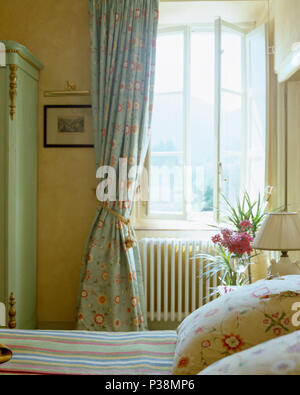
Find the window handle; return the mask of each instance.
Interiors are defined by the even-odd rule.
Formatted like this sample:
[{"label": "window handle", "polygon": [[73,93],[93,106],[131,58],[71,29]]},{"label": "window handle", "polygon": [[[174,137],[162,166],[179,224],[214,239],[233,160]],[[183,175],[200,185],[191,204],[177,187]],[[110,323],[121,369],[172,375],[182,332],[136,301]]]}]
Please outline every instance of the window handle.
[{"label": "window handle", "polygon": [[221,177],[223,172],[222,162],[219,162],[218,165],[218,172]]},{"label": "window handle", "polygon": [[224,182],[228,182],[228,178],[223,176],[223,169],[222,162],[219,162],[218,166],[219,168],[219,175],[223,180]]}]

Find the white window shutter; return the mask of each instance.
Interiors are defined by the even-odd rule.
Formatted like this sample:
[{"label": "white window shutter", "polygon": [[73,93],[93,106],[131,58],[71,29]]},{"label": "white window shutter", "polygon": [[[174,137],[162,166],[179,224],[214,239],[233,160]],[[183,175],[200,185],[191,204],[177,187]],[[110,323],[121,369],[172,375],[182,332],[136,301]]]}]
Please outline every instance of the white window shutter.
[{"label": "white window shutter", "polygon": [[263,24],[254,30],[246,36],[247,75],[247,132],[245,146],[245,156],[246,154],[245,168],[244,189],[248,191],[250,197],[257,199],[258,193],[263,194],[266,182],[266,146],[268,130],[268,97],[267,93],[268,87],[268,52],[267,25]]}]

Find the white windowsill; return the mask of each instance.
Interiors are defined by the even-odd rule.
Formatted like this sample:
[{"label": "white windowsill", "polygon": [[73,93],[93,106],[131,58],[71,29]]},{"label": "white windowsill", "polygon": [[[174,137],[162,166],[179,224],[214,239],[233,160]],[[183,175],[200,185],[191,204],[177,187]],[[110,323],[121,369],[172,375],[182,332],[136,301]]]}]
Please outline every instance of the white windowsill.
[{"label": "white windowsill", "polygon": [[134,225],[134,229],[138,231],[191,231],[208,232],[214,234],[217,230],[199,221],[170,220],[145,220],[143,221],[137,221]]}]

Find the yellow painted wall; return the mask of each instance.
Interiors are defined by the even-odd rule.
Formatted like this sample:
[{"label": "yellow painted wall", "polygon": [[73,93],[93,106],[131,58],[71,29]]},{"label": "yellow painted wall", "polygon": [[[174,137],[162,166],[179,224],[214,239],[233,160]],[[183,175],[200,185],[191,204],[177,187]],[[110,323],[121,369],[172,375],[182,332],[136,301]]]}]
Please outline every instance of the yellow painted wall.
[{"label": "yellow painted wall", "polygon": [[39,151],[38,176],[38,290],[38,304],[37,308],[38,320],[43,328],[55,326],[55,322],[63,322],[66,327],[70,326],[75,316],[81,260],[86,240],[95,213],[96,201],[94,190],[95,184],[95,165],[93,149],[79,148],[43,148],[43,105],[48,104],[90,104],[90,98],[43,98],[43,90],[63,89],[67,79],[76,83],[79,89],[90,89],[90,61],[88,19],[88,0],[0,0],[0,40],[14,40],[26,46],[45,67],[40,76],[39,109],[39,135],[38,139]]},{"label": "yellow painted wall", "polygon": [[295,42],[299,42],[300,38],[300,34],[299,23],[300,13],[299,0],[275,0],[275,10],[277,21],[275,36],[276,47],[275,66],[278,71],[280,67],[292,50],[292,46]]}]

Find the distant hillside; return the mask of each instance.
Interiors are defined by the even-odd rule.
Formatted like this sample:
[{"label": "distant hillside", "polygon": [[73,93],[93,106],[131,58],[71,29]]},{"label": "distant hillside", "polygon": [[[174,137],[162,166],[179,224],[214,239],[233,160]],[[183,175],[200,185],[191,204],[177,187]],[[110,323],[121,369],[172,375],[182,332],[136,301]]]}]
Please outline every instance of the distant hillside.
[{"label": "distant hillside", "polygon": [[[177,151],[182,149],[182,130],[183,120],[181,112],[182,106],[180,100],[180,95],[171,95],[167,96],[155,96],[152,127],[152,151],[156,152],[169,151]],[[192,144],[192,158],[195,165],[213,161],[214,151],[214,106],[200,99],[194,98],[191,102],[191,122]],[[241,131],[239,111],[227,113],[226,119],[223,119],[223,125],[225,121],[232,126],[227,130],[227,135],[222,139],[223,147],[232,150],[238,150],[240,145],[239,137]]]}]

